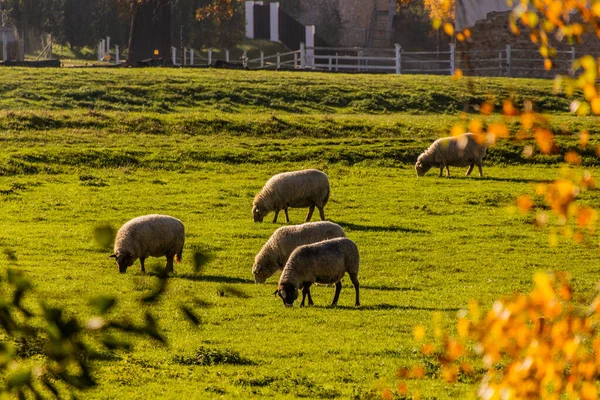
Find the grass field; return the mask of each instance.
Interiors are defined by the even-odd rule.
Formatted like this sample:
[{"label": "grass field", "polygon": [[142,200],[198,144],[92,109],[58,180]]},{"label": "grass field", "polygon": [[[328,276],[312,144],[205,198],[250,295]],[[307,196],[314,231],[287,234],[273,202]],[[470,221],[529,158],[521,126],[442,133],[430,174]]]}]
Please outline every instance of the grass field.
[{"label": "grass field", "polygon": [[[504,94],[518,101],[530,98],[551,115],[549,125],[557,133],[588,128],[592,144],[599,144],[598,120],[567,115],[569,100],[552,92],[552,82],[510,79],[475,79],[472,86],[443,77],[390,76],[162,69],[124,70],[2,70],[7,83],[0,86],[0,249],[15,251],[16,260],[0,256],[0,266],[24,270],[42,299],[83,317],[91,315],[88,299],[100,294],[117,295],[120,301],[115,312],[138,318],[140,297],[152,289],[156,277],[140,273],[138,262],[122,276],[107,251],[93,241],[93,227],[108,223],[117,228],[132,217],[149,213],[167,213],[183,220],[187,230],[183,264],[177,264],[162,303],[153,307],[169,346],[134,338],[134,352],[115,351],[96,364],[100,387],[84,395],[90,398],[260,398],[369,398],[389,386],[394,389],[396,369],[424,361],[412,334],[415,324],[429,325],[436,311],[448,321],[473,298],[488,306],[496,299],[529,289],[535,270],[570,270],[579,294],[590,297],[600,276],[597,242],[590,238],[583,246],[562,240],[557,248],[548,246],[549,229],[534,229],[529,218],[514,211],[514,198],[520,194],[534,192],[535,184],[558,177],[561,155],[524,159],[521,143],[503,143],[491,149],[484,163],[485,178],[463,177],[464,170],[454,169],[452,179],[439,179],[434,171],[417,180],[413,165],[418,153],[457,122],[466,99],[474,103],[495,94],[499,105]],[[333,297],[332,287],[314,287],[315,307],[286,309],[274,295],[277,276],[260,285],[253,283],[251,269],[255,253],[281,223],[252,223],[251,205],[254,195],[274,173],[301,168],[320,168],[329,175],[333,192],[325,211],[327,218],[342,225],[361,252],[361,308],[353,307],[353,289],[346,278],[337,309],[327,307]],[[476,389],[474,381],[448,385],[435,378],[439,372],[432,364],[424,381],[409,381],[409,389],[434,398],[463,398]],[[195,249],[212,252],[213,258],[198,275],[194,273],[192,260]],[[201,317],[201,328],[194,328],[179,310],[181,304],[191,305]],[[600,194],[595,189],[581,194],[584,202],[599,207]],[[577,137],[560,135],[562,150],[577,146]],[[306,210],[290,210],[291,223],[302,223]],[[213,355],[214,365],[195,365],[201,355]],[[589,150],[583,159],[593,172],[596,158]]]}]

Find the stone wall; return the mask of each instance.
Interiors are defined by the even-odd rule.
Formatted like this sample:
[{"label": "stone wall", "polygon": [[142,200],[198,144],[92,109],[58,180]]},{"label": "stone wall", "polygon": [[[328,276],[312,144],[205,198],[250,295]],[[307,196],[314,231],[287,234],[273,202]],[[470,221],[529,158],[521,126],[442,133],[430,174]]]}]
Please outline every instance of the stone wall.
[{"label": "stone wall", "polygon": [[[509,28],[509,18],[510,12],[490,12],[485,20],[480,20],[471,28],[472,36],[468,42],[458,42],[456,47],[458,66],[468,75],[487,75],[506,76],[506,45],[510,45],[511,51],[510,76],[521,77],[552,77],[558,73],[565,74],[569,73],[572,46],[574,46],[576,58],[588,53],[598,53],[600,49],[598,37],[588,35],[581,43],[570,44],[565,38],[561,42],[553,38],[552,43],[559,53],[555,59],[555,68],[549,72],[544,69],[543,58],[539,55],[538,46],[531,42],[528,28],[521,28],[520,36],[512,34]],[[481,70],[485,68],[498,67],[502,67],[494,70]],[[494,57],[494,61],[488,62],[480,61]],[[468,51],[468,60],[463,51]],[[485,51],[487,53],[475,53]]]},{"label": "stone wall", "polygon": [[366,45],[367,33],[370,27],[375,0],[302,0],[302,9],[299,14],[295,16],[300,22],[306,25],[315,25],[317,34],[327,41],[336,46],[340,46],[361,47]]}]

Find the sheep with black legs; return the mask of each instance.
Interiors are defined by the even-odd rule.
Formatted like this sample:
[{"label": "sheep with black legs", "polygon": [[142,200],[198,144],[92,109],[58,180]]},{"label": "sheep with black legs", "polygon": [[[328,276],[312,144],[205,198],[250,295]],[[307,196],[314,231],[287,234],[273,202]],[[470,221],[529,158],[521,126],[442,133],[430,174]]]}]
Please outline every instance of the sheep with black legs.
[{"label": "sheep with black legs", "polygon": [[276,292],[282,299],[286,307],[291,307],[298,296],[298,290],[302,289],[303,298],[300,306],[304,306],[306,297],[308,297],[309,305],[314,305],[310,292],[310,287],[313,283],[326,284],[335,284],[335,295],[331,306],[337,305],[342,286],[341,280],[346,273],[348,273],[356,291],[355,306],[360,306],[358,273],[360,260],[357,246],[352,240],[345,238],[336,238],[298,247],[291,254],[284,268],[280,278],[278,288]]},{"label": "sheep with black legs", "polygon": [[122,226],[117,233],[114,248],[114,253],[110,257],[115,258],[119,267],[119,272],[124,273],[139,257],[142,272],[145,272],[144,262],[146,258],[166,256],[167,260],[166,268],[167,272],[173,272],[173,260],[181,261],[183,248],[185,239],[184,226],[180,220],[170,216],[153,214],[138,217],[129,221]]},{"label": "sheep with black legs", "polygon": [[427,171],[433,167],[440,168],[440,177],[442,177],[443,170],[446,168],[446,176],[450,176],[449,166],[454,166],[461,167],[470,166],[465,175],[469,176],[476,164],[479,170],[479,176],[483,177],[482,166],[482,160],[486,153],[486,146],[484,136],[480,134],[468,133],[456,136],[438,139],[424,152],[418,158],[415,167],[418,176],[424,176]]},{"label": "sheep with black legs", "polygon": [[316,222],[311,222],[293,226],[285,226],[278,229],[274,232],[256,256],[252,271],[256,283],[263,283],[277,271],[283,269],[291,253],[298,247],[304,245],[318,242],[329,239],[346,236],[342,228],[338,225],[332,222],[326,221],[320,221]]},{"label": "sheep with black legs", "polygon": [[327,203],[330,193],[329,181],[327,175],[320,171],[313,169],[309,169],[278,174],[270,178],[259,193],[255,197],[253,203],[253,217],[255,222],[262,222],[265,216],[272,211],[276,212],[272,223],[276,223],[279,212],[283,210],[285,214],[286,222],[289,222],[288,208],[299,208],[310,207],[305,222],[309,222],[312,217],[315,207],[319,210],[321,220],[325,220],[324,207]]}]

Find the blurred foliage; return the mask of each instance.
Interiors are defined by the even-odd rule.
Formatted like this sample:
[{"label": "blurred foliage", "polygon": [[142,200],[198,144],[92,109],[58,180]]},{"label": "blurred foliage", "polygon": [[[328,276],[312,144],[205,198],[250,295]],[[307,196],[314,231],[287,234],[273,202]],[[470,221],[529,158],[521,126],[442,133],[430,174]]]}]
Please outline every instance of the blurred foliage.
[{"label": "blurred foliage", "polygon": [[[5,378],[5,385],[0,387],[0,393],[21,398],[32,396],[38,398],[53,397],[60,398],[70,393],[95,387],[97,383],[93,373],[94,367],[93,361],[99,356],[98,349],[109,351],[120,349],[129,351],[133,347],[126,339],[128,335],[137,335],[165,344],[166,340],[160,332],[157,320],[147,307],[142,307],[143,323],[137,325],[131,318],[112,313],[118,302],[113,296],[102,296],[91,299],[90,304],[97,314],[83,321],[62,308],[49,306],[37,296],[30,283],[22,272],[9,269],[0,278],[0,335],[5,338],[0,344],[0,370]],[[157,271],[157,287],[141,300],[142,305],[158,301],[166,286],[167,274],[163,271]],[[181,306],[185,316],[195,325],[201,323],[190,307]]]},{"label": "blurred foliage", "polygon": [[428,334],[424,326],[417,326],[414,330],[414,337],[421,345],[421,352],[427,360],[426,364],[400,369],[397,374],[400,381],[398,391],[402,396],[408,393],[406,380],[424,378],[429,365],[436,365],[440,376],[446,382],[466,381],[470,376],[480,380],[478,396],[485,399],[508,399],[567,398],[594,399],[598,397],[596,382],[600,376],[600,294],[590,302],[583,297],[575,297],[567,274],[539,273],[534,276],[534,287],[529,294],[516,294],[509,298],[495,302],[489,311],[484,312],[476,301],[471,302],[466,310],[460,311],[456,323],[456,334],[449,334],[438,314],[434,321],[432,332]]}]

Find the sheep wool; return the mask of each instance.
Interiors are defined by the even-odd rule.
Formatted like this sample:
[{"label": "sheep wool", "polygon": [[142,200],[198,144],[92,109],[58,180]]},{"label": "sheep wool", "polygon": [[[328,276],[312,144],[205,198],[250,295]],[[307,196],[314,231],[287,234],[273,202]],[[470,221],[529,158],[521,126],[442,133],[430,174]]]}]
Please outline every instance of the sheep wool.
[{"label": "sheep wool", "polygon": [[291,307],[298,296],[298,290],[302,287],[303,295],[301,306],[304,306],[305,299],[308,295],[309,305],[314,305],[310,293],[310,287],[313,283],[326,284],[335,284],[336,288],[332,306],[336,306],[342,286],[341,280],[347,272],[354,286],[356,295],[355,306],[360,306],[358,273],[360,260],[357,246],[352,240],[345,238],[336,238],[298,247],[291,254],[284,268],[280,278],[277,293],[283,300],[285,307]]},{"label": "sheep wool", "polygon": [[183,248],[185,239],[184,226],[180,220],[170,216],[153,214],[137,217],[127,222],[120,228],[116,236],[114,248],[114,253],[110,256],[116,259],[121,273],[125,273],[127,268],[132,265],[139,257],[142,271],[145,272],[144,262],[146,258],[166,256],[167,260],[166,268],[168,272],[173,272],[173,260],[181,261]]},{"label": "sheep wool", "polygon": [[282,173],[274,176],[268,180],[260,192],[255,196],[253,204],[253,216],[255,222],[262,222],[265,216],[272,211],[276,212],[272,223],[276,223],[279,212],[283,210],[285,214],[286,222],[289,222],[288,208],[301,208],[308,207],[309,209],[305,222],[309,222],[312,217],[315,207],[319,210],[321,220],[325,220],[324,207],[327,203],[330,193],[330,187],[328,178],[326,174],[320,171],[313,169]]},{"label": "sheep wool", "polygon": [[453,137],[449,137],[438,139],[424,152],[418,158],[415,167],[418,176],[423,176],[427,171],[433,167],[440,167],[440,178],[442,175],[444,168],[446,168],[446,176],[450,176],[449,166],[455,166],[459,167],[470,166],[465,175],[469,176],[476,164],[479,170],[479,177],[483,176],[482,167],[482,160],[486,153],[486,146],[484,136],[480,134],[466,133]]},{"label": "sheep wool", "polygon": [[277,271],[283,269],[291,253],[298,247],[304,245],[318,242],[329,239],[346,236],[343,230],[339,225],[332,222],[324,221],[306,223],[294,226],[285,226],[280,228],[275,231],[256,256],[252,270],[256,283],[263,283]]}]

